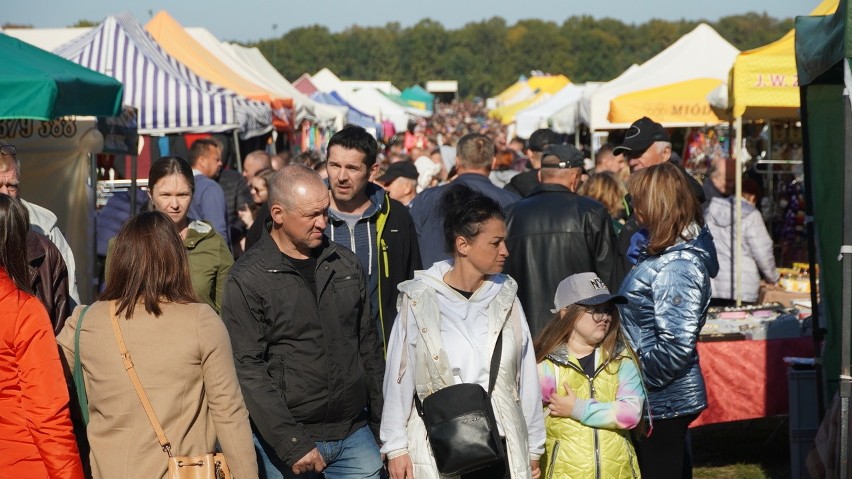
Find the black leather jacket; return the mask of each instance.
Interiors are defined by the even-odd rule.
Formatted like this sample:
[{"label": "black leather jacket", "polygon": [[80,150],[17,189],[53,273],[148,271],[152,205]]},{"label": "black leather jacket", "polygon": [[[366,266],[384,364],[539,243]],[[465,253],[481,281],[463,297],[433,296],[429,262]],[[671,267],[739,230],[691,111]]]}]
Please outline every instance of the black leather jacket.
[{"label": "black leather jacket", "polygon": [[620,273],[615,252],[615,235],[609,213],[601,203],[572,192],[564,186],[552,184],[541,184],[527,197],[512,205],[507,211],[507,245],[510,255],[503,270],[518,282],[518,295],[527,317],[532,334],[537,334],[553,315],[554,297],[558,283],[569,275],[582,272],[596,272],[612,291],[618,290]]},{"label": "black leather jacket", "polygon": [[30,286],[34,295],[39,298],[45,307],[51,320],[55,335],[61,331],[67,318],[70,314],[70,304],[67,267],[58,249],[45,235],[29,230],[27,237],[27,256],[30,272]]}]

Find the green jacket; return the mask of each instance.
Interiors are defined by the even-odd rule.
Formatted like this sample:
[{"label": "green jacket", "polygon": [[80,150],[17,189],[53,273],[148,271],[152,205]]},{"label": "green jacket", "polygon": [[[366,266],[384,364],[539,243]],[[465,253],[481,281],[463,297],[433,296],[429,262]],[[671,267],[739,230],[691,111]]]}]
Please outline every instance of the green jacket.
[{"label": "green jacket", "polygon": [[[196,293],[202,301],[210,305],[216,312],[220,314],[222,292],[226,278],[233,264],[233,258],[223,238],[208,223],[194,220],[189,225],[186,237],[183,241],[187,250],[191,280]],[[109,241],[106,262],[106,278],[109,279],[110,264],[115,238]]]},{"label": "green jacket", "polygon": [[224,283],[233,264],[233,257],[224,239],[206,222],[195,220],[190,223],[184,243],[187,249],[192,283],[196,293],[201,299],[212,307],[216,312],[220,313]]}]

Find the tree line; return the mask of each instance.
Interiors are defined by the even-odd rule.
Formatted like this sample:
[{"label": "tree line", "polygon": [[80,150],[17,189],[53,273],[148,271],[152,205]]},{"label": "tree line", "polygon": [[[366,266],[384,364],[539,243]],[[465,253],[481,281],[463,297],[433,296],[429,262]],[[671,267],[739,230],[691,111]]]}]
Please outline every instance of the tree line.
[{"label": "tree line", "polygon": [[[532,70],[565,74],[574,82],[607,81],[617,76],[634,63],[641,64],[696,27],[701,21],[680,20],[676,21],[653,20],[640,24],[630,24],[611,18],[596,19],[590,16],[573,16],[561,23],[531,19],[510,25],[500,17],[469,23],[460,29],[449,30],[437,21],[425,19],[410,27],[403,28],[395,22],[379,27],[351,27],[340,32],[331,32],[326,26],[316,25],[292,29],[278,38],[262,40],[254,44],[285,77],[293,81],[306,72],[312,74],[326,66],[344,80],[389,80],[402,89],[416,83],[423,85],[427,80],[459,80],[459,95],[466,98],[492,96]],[[794,27],[792,18],[776,19],[765,13],[748,13],[740,15],[724,17],[716,22],[706,22],[738,49],[746,50],[772,42]]]}]

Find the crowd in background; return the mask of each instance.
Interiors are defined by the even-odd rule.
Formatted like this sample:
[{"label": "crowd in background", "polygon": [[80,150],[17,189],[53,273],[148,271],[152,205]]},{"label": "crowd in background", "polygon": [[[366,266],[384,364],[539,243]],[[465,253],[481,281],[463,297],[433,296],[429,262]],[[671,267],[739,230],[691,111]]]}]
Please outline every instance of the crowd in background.
[{"label": "crowd in background", "polygon": [[[428,427],[419,403],[451,384],[479,384],[489,395],[503,442],[500,460],[461,474],[464,479],[492,477],[692,477],[687,427],[708,405],[696,344],[712,298],[730,300],[730,233],[729,211],[734,201],[755,202],[758,188],[735,200],[719,164],[703,187],[674,161],[668,132],[648,117],[637,120],[618,145],[603,145],[593,162],[566,137],[544,127],[526,139],[513,138],[474,101],[436,106],[435,114],[380,144],[364,128],[347,127],[332,136],[325,151],[271,154],[261,150],[246,155],[241,173],[222,167],[222,144],[214,139],[196,139],[186,158],[165,155],[152,163],[143,213],[130,217],[128,198],[114,197],[102,213],[112,238],[104,244],[105,284],[94,305],[56,307],[57,298],[68,298],[74,273],[35,289],[29,280],[46,275],[24,261],[31,216],[18,196],[20,164],[8,144],[0,146],[0,234],[4,240],[0,260],[0,336],[8,340],[0,351],[0,402],[12,418],[0,428],[0,467],[19,477],[84,477],[120,477],[166,477],[167,458],[156,442],[172,437],[168,456],[223,450],[236,477],[390,477],[394,479],[438,477],[442,456],[422,440]],[[778,279],[760,220],[748,207],[747,253],[755,259],[743,271],[756,281]],[[149,391],[162,432],[144,404],[143,390]],[[72,402],[64,385],[63,370],[73,373]]]}]

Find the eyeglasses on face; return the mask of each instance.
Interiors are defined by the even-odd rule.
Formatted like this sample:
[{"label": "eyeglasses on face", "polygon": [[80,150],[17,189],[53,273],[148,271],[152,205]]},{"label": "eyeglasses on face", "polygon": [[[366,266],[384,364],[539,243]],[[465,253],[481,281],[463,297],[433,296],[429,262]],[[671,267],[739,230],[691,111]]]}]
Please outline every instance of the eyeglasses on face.
[{"label": "eyeglasses on face", "polygon": [[0,154],[13,156],[16,155],[16,147],[13,145],[0,145]]},{"label": "eyeglasses on face", "polygon": [[608,322],[612,322],[613,311],[613,307],[609,305],[601,305],[599,306],[588,307],[584,310],[591,315],[593,320],[597,323],[600,323],[604,321]]}]

